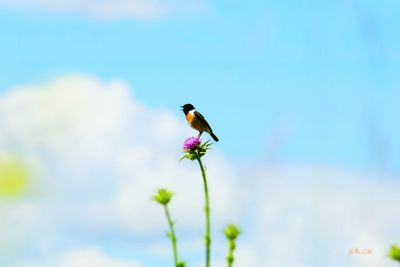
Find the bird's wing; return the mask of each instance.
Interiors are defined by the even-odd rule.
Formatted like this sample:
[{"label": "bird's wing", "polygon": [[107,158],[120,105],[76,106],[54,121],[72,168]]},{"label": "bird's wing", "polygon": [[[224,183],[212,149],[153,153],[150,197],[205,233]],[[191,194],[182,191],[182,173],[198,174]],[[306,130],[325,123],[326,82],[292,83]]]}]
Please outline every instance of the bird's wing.
[{"label": "bird's wing", "polygon": [[194,114],[200,119],[201,119],[210,131],[211,133],[212,131],[212,129],[202,114],[197,111],[195,111]]}]

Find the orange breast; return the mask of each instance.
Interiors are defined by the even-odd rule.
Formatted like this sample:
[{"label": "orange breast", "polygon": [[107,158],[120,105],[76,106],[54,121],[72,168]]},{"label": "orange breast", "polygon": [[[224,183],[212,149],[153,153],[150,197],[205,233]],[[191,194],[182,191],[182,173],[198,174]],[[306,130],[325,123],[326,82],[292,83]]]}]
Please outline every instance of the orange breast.
[{"label": "orange breast", "polygon": [[191,124],[192,124],[193,120],[194,122],[195,116],[192,112],[190,112],[186,114],[186,120]]},{"label": "orange breast", "polygon": [[204,124],[203,120],[198,118],[191,112],[190,112],[186,115],[186,119],[191,127],[196,130],[201,132],[206,131],[208,131],[208,129],[206,125]]}]

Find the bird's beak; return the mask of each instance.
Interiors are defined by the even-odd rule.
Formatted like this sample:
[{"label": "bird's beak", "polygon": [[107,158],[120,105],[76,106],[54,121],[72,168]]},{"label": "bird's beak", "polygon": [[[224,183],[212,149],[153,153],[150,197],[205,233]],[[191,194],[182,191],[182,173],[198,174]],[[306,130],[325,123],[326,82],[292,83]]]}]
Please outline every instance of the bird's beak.
[{"label": "bird's beak", "polygon": [[183,110],[183,106],[180,106],[182,110]]}]

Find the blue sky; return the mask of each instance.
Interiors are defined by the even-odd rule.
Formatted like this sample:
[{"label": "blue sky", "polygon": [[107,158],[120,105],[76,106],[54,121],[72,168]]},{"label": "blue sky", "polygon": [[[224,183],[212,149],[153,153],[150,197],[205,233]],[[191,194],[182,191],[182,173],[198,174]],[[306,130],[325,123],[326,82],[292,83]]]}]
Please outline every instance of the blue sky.
[{"label": "blue sky", "polygon": [[[221,145],[229,154],[239,157],[264,154],[268,148],[265,140],[281,118],[288,120],[287,124],[295,124],[293,131],[283,143],[281,157],[287,161],[320,160],[327,163],[354,164],[364,168],[373,164],[373,149],[369,144],[368,129],[374,127],[389,148],[390,169],[396,169],[398,153],[391,149],[400,145],[396,138],[400,130],[396,123],[395,114],[399,112],[395,99],[398,98],[399,38],[398,4],[390,1],[373,2],[359,1],[335,1],[330,3],[277,1],[217,2],[207,4],[207,9],[200,14],[148,21],[126,18],[111,20],[92,19],[78,14],[54,14],[42,10],[37,12],[30,10],[19,11],[1,10],[0,20],[2,27],[0,88],[46,80],[67,73],[85,73],[105,79],[120,78],[131,84],[137,97],[152,106],[162,106],[172,110],[182,103],[192,102],[212,121],[216,132],[223,137]],[[249,146],[248,139],[255,143]]]},{"label": "blue sky", "polygon": [[[296,267],[303,266],[393,266],[383,256],[387,244],[400,240],[395,205],[385,205],[398,202],[400,143],[399,113],[400,85],[400,3],[393,1],[249,1],[155,0],[155,10],[139,9],[148,2],[137,0],[120,16],[121,9],[111,9],[126,0],[102,1],[109,10],[109,14],[100,13],[96,0],[73,0],[49,2],[21,0],[19,7],[11,1],[0,0],[0,113],[0,152],[0,163],[15,157],[40,174],[28,194],[18,201],[0,199],[0,210],[9,218],[0,224],[15,253],[0,255],[0,263],[10,267],[81,267],[82,259],[98,259],[104,266],[131,267],[159,266],[170,258],[169,245],[164,237],[164,222],[159,209],[145,201],[156,188],[165,184],[177,191],[177,204],[173,209],[179,221],[183,252],[192,263],[200,262],[199,237],[202,227],[191,206],[200,207],[202,199],[187,176],[199,173],[188,163],[176,164],[182,139],[193,133],[185,124],[179,106],[190,101],[208,120],[221,141],[216,144],[207,164],[215,194],[215,236],[229,218],[240,223],[246,228],[239,251],[239,266],[259,267],[265,254],[268,266]],[[377,252],[375,258],[348,257],[345,252],[352,246],[371,247]],[[224,239],[215,238],[217,262],[224,258]],[[288,241],[295,249],[291,258],[285,254]],[[28,223],[19,225],[18,232],[13,228],[15,221]],[[72,3],[70,8],[61,3]]]}]

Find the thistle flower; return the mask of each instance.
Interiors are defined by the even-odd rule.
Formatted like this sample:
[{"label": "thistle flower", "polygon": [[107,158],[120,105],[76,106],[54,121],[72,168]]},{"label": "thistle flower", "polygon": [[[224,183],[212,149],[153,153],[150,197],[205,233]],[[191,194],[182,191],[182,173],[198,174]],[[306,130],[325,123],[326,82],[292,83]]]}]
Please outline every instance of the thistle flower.
[{"label": "thistle flower", "polygon": [[187,139],[186,139],[183,145],[183,151],[184,155],[182,156],[180,160],[187,158],[193,161],[193,160],[197,160],[199,159],[206,154],[206,151],[211,148],[212,143],[209,142],[211,141],[207,141],[203,143],[201,143],[201,139],[198,137],[191,137]]},{"label": "thistle flower", "polygon": [[208,188],[205,169],[200,158],[205,155],[208,149],[210,149],[212,144],[209,140],[201,144],[201,139],[198,137],[191,137],[186,139],[183,145],[183,151],[184,155],[182,156],[180,160],[186,158],[192,160],[190,161],[197,160],[199,165],[202,175],[204,187],[205,203],[204,212],[205,210],[205,234],[204,236],[206,252],[206,267],[210,267],[211,251],[211,226],[209,196],[208,192]]},{"label": "thistle flower", "polygon": [[175,267],[185,267],[185,264],[186,265],[184,261],[179,261],[178,254],[177,243],[177,239],[175,234],[174,223],[171,217],[169,210],[168,205],[171,200],[171,199],[174,194],[170,191],[166,189],[162,188],[157,191],[157,193],[151,198],[155,201],[160,204],[164,206],[164,210],[167,220],[170,232],[167,232],[167,237],[171,240],[173,252],[173,258]]},{"label": "thistle flower", "polygon": [[162,188],[157,191],[157,193],[151,198],[155,201],[164,206],[168,204],[172,198],[172,197],[174,194],[170,191],[166,189]]},{"label": "thistle flower", "polygon": [[191,137],[187,139],[184,142],[183,146],[183,150],[194,150],[200,145],[201,141],[202,140],[198,137]]},{"label": "thistle flower", "polygon": [[396,261],[400,262],[400,247],[395,245],[392,245],[391,248],[388,253],[388,257]]},{"label": "thistle flower", "polygon": [[233,266],[234,258],[234,251],[236,247],[236,245],[235,241],[238,236],[240,233],[240,231],[235,225],[231,224],[229,225],[228,225],[224,231],[226,237],[227,237],[229,244],[229,252],[227,257],[226,258],[228,265],[228,267],[232,267]]}]

